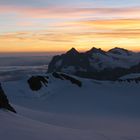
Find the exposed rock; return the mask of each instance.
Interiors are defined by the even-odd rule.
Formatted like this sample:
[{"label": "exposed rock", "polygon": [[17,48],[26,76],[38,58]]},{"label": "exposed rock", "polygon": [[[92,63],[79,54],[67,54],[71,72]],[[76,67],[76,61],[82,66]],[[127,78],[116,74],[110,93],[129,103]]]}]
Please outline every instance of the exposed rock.
[{"label": "exposed rock", "polygon": [[2,88],[1,83],[0,86],[0,108],[6,109],[12,112],[16,113],[15,109],[11,106],[6,95],[5,94]]},{"label": "exposed rock", "polygon": [[140,77],[136,78],[129,78],[122,80],[123,79],[116,80],[119,82],[128,82],[129,83],[134,82],[138,84],[139,82],[140,84]]},{"label": "exposed rock", "polygon": [[28,78],[28,83],[30,87],[33,91],[37,91],[41,89],[43,85],[46,86],[47,86],[48,82],[48,78],[50,77],[47,76],[32,76],[29,80]]},{"label": "exposed rock", "polygon": [[[91,69],[88,57],[87,58],[86,54],[80,53],[74,49],[71,49],[71,50],[66,53],[67,54],[61,54],[63,55],[53,57],[53,58],[48,67],[48,72],[58,72],[60,71],[66,73],[75,74],[77,71]],[[59,66],[58,64],[61,60],[61,64]]]},{"label": "exposed rock", "polygon": [[62,73],[53,72],[52,75],[56,78],[63,80],[68,80],[73,84],[78,85],[76,86],[82,87],[82,82],[79,80],[78,80],[75,78],[66,74]]},{"label": "exposed rock", "polygon": [[69,55],[76,55],[80,53],[74,48],[70,49],[67,53]]},{"label": "exposed rock", "polygon": [[53,72],[52,75],[56,78],[63,80],[65,79],[58,73],[56,72]]}]

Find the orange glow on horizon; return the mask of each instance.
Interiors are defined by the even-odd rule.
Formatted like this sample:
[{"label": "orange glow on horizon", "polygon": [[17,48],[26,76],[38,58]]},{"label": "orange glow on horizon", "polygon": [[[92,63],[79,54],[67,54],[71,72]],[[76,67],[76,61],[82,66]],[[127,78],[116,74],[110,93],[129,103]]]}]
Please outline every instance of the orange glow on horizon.
[{"label": "orange glow on horizon", "polygon": [[[73,47],[80,51],[84,51],[88,50],[94,46],[98,48],[102,48],[104,50],[108,50],[115,47],[119,47],[138,52],[140,51],[140,17],[138,13],[140,11],[139,7],[135,8],[91,8],[77,8],[71,9],[54,7],[52,8],[37,8],[3,7],[0,11],[1,14],[6,12],[7,13],[11,12],[11,9],[14,13],[18,13],[23,18],[27,17],[33,20],[29,21],[24,20],[24,22],[16,23],[17,28],[19,25],[21,30],[2,33],[0,35],[0,53],[4,53],[8,52],[12,53],[17,52],[15,53],[22,52],[64,52],[68,50]],[[54,21],[49,23],[43,24],[42,20],[38,23],[34,22],[35,21],[40,20],[40,16],[43,16],[43,20],[46,19],[48,20],[53,18]],[[75,15],[73,19],[65,20],[70,17],[67,15]],[[102,19],[94,18],[102,16],[107,17]],[[89,18],[92,14],[93,18]],[[58,18],[62,19],[59,22]],[[49,13],[49,15],[45,13]],[[36,27],[40,27],[39,29]],[[21,29],[24,28],[24,30]]]}]

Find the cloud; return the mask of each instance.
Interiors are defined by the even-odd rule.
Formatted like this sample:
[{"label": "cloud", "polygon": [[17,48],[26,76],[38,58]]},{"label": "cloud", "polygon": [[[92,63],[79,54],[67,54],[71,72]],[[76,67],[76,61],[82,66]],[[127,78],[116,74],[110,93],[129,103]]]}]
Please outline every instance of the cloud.
[{"label": "cloud", "polygon": [[110,20],[90,20],[80,21],[79,24],[87,26],[93,27],[93,29],[108,30],[123,29],[140,29],[140,19],[112,19]]},{"label": "cloud", "polygon": [[74,33],[78,31],[79,32],[87,34],[91,33],[94,34],[104,34],[102,33],[108,34],[113,33],[113,36],[116,32],[116,36],[118,34],[122,34],[126,36],[129,34],[132,36],[136,35],[136,36],[140,34],[140,19],[118,19],[94,20],[88,20],[85,19],[80,21],[68,22],[59,23],[51,24],[53,25],[49,27],[56,30],[62,30],[66,32],[70,32]]},{"label": "cloud", "polygon": [[102,31],[86,30],[70,31],[58,31],[54,30],[46,31],[32,31],[20,32],[1,34],[0,37],[0,47],[2,52],[10,51],[13,52],[21,52],[19,51],[26,52],[33,52],[54,51],[65,51],[70,48],[72,47],[76,47],[80,49],[80,50],[87,49],[94,45],[94,46],[99,47],[103,47],[104,49],[108,49],[116,46],[120,47],[124,47],[128,49],[129,49],[133,46],[134,51],[135,50],[139,50],[139,46],[140,42],[139,38],[140,34],[140,30],[138,29],[124,29],[119,30],[109,30],[105,31],[105,30]]},{"label": "cloud", "polygon": [[[0,17],[6,15],[4,19],[5,20],[2,25],[6,25],[11,27],[11,20],[6,20],[14,14],[12,21],[17,22],[12,24],[12,25],[16,27],[12,27],[13,32],[9,32],[9,28],[4,30],[10,33],[1,33],[0,38],[0,46],[1,50],[5,51],[10,49],[14,51],[39,51],[54,50],[58,47],[58,50],[65,50],[69,47],[73,47],[77,46],[83,48],[86,46],[92,46],[93,44],[98,47],[106,46],[111,47],[117,46],[121,47],[133,45],[135,48],[139,48],[140,40],[139,41],[140,33],[140,7],[128,7],[112,8],[108,7],[94,8],[87,8],[61,7],[52,5],[47,7],[23,6],[6,6],[8,5],[2,6],[1,4],[0,9]],[[19,20],[15,21],[14,18]],[[1,30],[3,27],[1,25]]]},{"label": "cloud", "polygon": [[34,7],[43,6],[45,4],[46,5],[50,4],[49,0],[44,0],[46,1],[42,0],[0,0],[0,5],[13,6],[30,6]]},{"label": "cloud", "polygon": [[114,18],[112,17],[121,18],[140,18],[140,7],[136,7],[118,8],[81,8],[63,7],[51,6],[43,8],[36,7],[28,7],[10,6],[0,6],[0,13],[13,13],[21,15],[26,17],[39,18],[68,18],[70,19],[79,18],[77,19],[82,18],[100,18],[100,16],[102,16],[101,18]]},{"label": "cloud", "polygon": [[50,31],[51,32],[45,31],[39,31],[35,32],[30,31],[26,32],[21,32],[7,33],[0,35],[0,40],[15,41],[41,41],[56,42],[70,43],[70,42],[74,41],[74,40],[76,36],[77,35],[72,34],[74,35],[67,33],[60,32],[56,32]]},{"label": "cloud", "polygon": [[61,26],[65,29],[59,29],[59,27],[58,25],[54,26],[53,27],[52,29],[36,31],[32,31],[18,32],[9,33],[1,34],[0,36],[0,40],[15,41],[33,41],[54,42],[68,43],[71,43],[76,41],[76,40],[92,38],[97,39],[95,38],[100,38],[101,41],[103,37],[104,38],[114,38],[115,40],[118,39],[123,38],[130,39],[134,38],[135,39],[139,39],[140,35],[140,20],[136,19],[121,19],[115,20],[117,19],[113,20],[101,20],[89,21],[75,22],[71,28],[67,28],[72,25],[71,24],[65,27]]}]

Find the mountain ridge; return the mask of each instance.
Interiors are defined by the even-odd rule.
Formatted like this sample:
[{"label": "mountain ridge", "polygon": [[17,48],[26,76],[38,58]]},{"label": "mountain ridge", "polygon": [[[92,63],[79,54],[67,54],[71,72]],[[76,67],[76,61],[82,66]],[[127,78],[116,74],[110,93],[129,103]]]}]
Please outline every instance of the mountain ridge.
[{"label": "mountain ridge", "polygon": [[132,72],[140,72],[139,70],[140,68],[140,54],[121,48],[116,47],[107,51],[102,50],[101,48],[96,48],[94,47],[89,50],[85,52],[79,52],[74,48],[71,49],[64,54],[60,55],[54,56],[48,67],[48,73],[53,72],[62,72],[75,75],[78,76],[88,78],[93,78],[99,80],[114,80],[119,78],[120,77],[126,75],[124,74],[129,74]]}]

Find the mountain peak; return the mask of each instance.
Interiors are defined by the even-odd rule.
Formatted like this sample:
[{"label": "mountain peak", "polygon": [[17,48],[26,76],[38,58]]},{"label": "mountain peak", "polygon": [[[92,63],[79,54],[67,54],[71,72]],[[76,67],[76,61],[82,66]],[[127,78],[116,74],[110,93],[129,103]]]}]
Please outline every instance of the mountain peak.
[{"label": "mountain peak", "polygon": [[71,48],[69,51],[68,50],[66,54],[79,54],[79,53],[75,48]]},{"label": "mountain peak", "polygon": [[123,48],[117,47],[110,49],[113,50],[117,50],[128,51],[128,50]]},{"label": "mountain peak", "polygon": [[119,55],[126,54],[127,55],[131,55],[132,53],[132,52],[127,50],[127,49],[116,47],[112,49],[108,51],[108,52]]},{"label": "mountain peak", "polygon": [[101,48],[98,48],[92,47],[89,51],[85,52],[89,54],[98,53],[105,54],[105,50],[104,52]]}]

